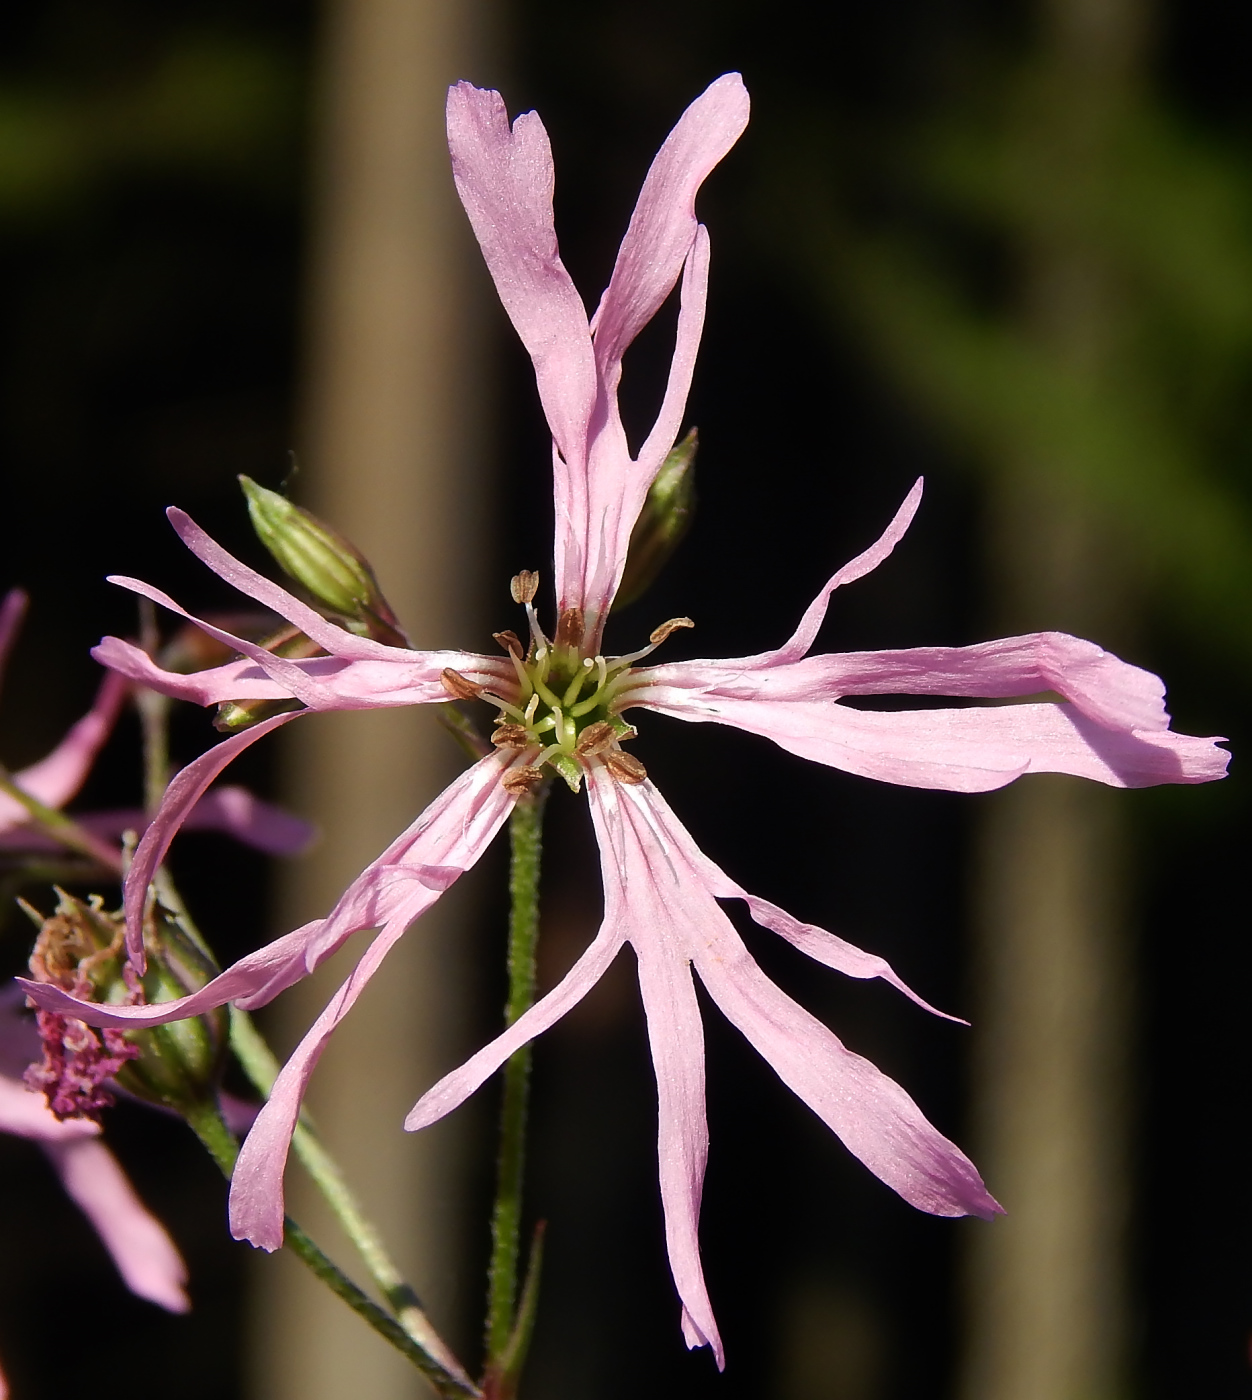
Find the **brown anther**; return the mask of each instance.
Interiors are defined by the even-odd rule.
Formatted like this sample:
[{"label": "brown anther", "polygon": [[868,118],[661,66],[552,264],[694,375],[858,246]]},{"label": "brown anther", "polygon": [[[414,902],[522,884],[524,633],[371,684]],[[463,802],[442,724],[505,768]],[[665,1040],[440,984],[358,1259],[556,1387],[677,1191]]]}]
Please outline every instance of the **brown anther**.
[{"label": "brown anther", "polygon": [[615,728],[610,722],[600,721],[587,726],[579,735],[575,745],[575,753],[580,756],[588,756],[598,752],[612,743],[615,737]]},{"label": "brown anther", "polygon": [[520,796],[529,792],[543,781],[544,775],[540,769],[527,765],[509,769],[501,779],[501,786],[511,795]]},{"label": "brown anther", "polygon": [[516,633],[511,630],[493,633],[493,638],[506,652],[520,660],[524,658],[524,651],[521,642]]},{"label": "brown anther", "polygon": [[491,739],[492,744],[500,748],[523,749],[530,746],[533,742],[526,727],[520,724],[505,722],[499,724],[492,734]]},{"label": "brown anther", "polygon": [[582,641],[585,627],[583,610],[578,607],[572,607],[560,613],[555,636],[555,645],[560,646],[578,647]]},{"label": "brown anther", "polygon": [[602,761],[610,773],[617,781],[630,785],[642,783],[647,777],[646,768],[635,756],[619,749],[612,749],[602,755]]},{"label": "brown anther", "polygon": [[471,681],[452,668],[445,668],[441,673],[441,682],[445,690],[454,698],[460,700],[472,700],[478,698],[483,688]]},{"label": "brown anther", "polygon": [[676,630],[687,628],[692,628],[696,625],[690,618],[678,617],[666,621],[653,630],[650,636],[650,642],[654,645],[659,645],[663,642]]},{"label": "brown anther", "polygon": [[532,602],[537,592],[539,583],[539,574],[528,570],[522,570],[510,580],[510,591],[514,602],[520,604],[527,604]]}]

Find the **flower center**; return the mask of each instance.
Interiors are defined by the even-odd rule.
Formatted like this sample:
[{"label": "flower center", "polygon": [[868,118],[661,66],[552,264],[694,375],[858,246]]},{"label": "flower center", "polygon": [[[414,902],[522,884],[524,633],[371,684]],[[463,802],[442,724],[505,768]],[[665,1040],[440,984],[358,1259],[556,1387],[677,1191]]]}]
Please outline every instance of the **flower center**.
[{"label": "flower center", "polygon": [[525,570],[511,581],[513,600],[525,606],[529,635],[527,646],[510,630],[494,636],[511,658],[519,685],[516,699],[508,699],[482,688],[451,670],[443,673],[444,687],[457,699],[481,698],[499,709],[491,741],[500,749],[537,750],[525,765],[511,768],[502,780],[508,789],[522,793],[543,781],[545,765],[559,774],[575,793],[580,789],[584,768],[598,761],[620,782],[641,783],[647,776],[642,763],[620,746],[636,736],[636,730],[617,713],[614,703],[635,663],[653,651],[676,629],[694,626],[688,618],[672,619],[653,630],[648,647],[623,656],[588,655],[583,650],[584,620],[581,608],[569,608],[560,615],[553,640],[549,640],[538,623],[533,604],[539,576]]}]

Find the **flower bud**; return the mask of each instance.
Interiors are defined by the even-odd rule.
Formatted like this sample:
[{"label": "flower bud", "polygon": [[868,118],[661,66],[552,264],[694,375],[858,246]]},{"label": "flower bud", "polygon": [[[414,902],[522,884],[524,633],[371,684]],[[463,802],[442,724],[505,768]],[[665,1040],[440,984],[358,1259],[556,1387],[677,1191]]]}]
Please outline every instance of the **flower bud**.
[{"label": "flower bud", "polygon": [[[113,1083],[134,1096],[184,1114],[212,1100],[223,1067],[228,1035],[227,1012],[221,1009],[166,1025],[125,1031],[114,1028],[96,1030],[71,1017],[40,1010],[38,1020],[45,1060],[28,1071],[28,1083],[44,1092],[57,1117],[95,1117],[114,1102],[106,1083]],[[201,988],[219,971],[213,958],[167,909],[156,903],[145,920],[146,974],[140,979],[125,957],[125,923],[120,913],[108,913],[97,895],[86,903],[58,889],[59,903],[54,915],[43,921],[29,965],[36,980],[55,983],[79,998],[111,1005],[153,1004],[179,998]]]},{"label": "flower bud", "polygon": [[693,428],[669,453],[653,481],[631,535],[623,577],[613,605],[615,611],[638,599],[653,583],[688,529],[695,502],[694,481],[694,463],[698,445],[697,430]]},{"label": "flower bud", "polygon": [[397,620],[379,587],[371,566],[356,548],[339,533],[280,494],[262,487],[242,474],[239,480],[246,497],[252,524],[257,536],[285,572],[303,586],[317,602],[344,620],[350,631],[393,645],[407,646]]}]

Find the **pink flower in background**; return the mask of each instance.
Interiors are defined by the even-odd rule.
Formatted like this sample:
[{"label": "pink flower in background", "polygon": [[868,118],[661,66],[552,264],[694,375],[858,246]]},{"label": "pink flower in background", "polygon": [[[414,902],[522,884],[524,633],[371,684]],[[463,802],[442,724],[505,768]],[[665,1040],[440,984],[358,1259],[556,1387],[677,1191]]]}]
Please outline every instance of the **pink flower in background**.
[{"label": "pink flower in background", "polygon": [[[131,687],[123,677],[113,672],[104,678],[91,709],[69,729],[64,738],[45,758],[13,774],[15,784],[48,808],[60,810],[78,794],[115,725]],[[185,822],[189,829],[221,831],[270,854],[294,854],[306,847],[314,834],[309,824],[259,799],[242,787],[224,786],[204,794]],[[33,823],[27,809],[14,797],[0,791],[0,852],[44,853],[62,850],[55,839]],[[148,818],[140,809],[121,809],[75,815],[76,824],[103,841],[118,842],[126,830],[144,831]],[[3,672],[27,606],[26,594],[15,588],[0,602],[0,678]]]},{"label": "pink flower in background", "polygon": [[[21,1083],[22,1067],[40,1054],[40,1041],[32,1023],[20,1016],[21,997],[5,994],[0,1002],[0,1131],[37,1142],[48,1156],[68,1195],[88,1217],[130,1291],[174,1313],[185,1313],[191,1306],[185,1290],[187,1271],[180,1254],[161,1224],[144,1207],[114,1156],[99,1139],[100,1125],[85,1119],[57,1120],[40,1095]],[[0,1375],[0,1400],[8,1392]]]},{"label": "pink flower in background", "polygon": [[[271,1250],[282,1241],[282,1171],[304,1087],[328,1038],[397,939],[486,849],[519,797],[552,770],[587,792],[603,870],[606,912],[598,934],[564,979],[506,1032],[426,1092],[405,1124],[420,1129],[454,1109],[515,1050],[559,1019],[593,986],[626,942],[635,950],[658,1088],[660,1181],[668,1249],[688,1343],[723,1352],[701,1270],[697,1226],[707,1147],[703,1038],[692,974],[781,1077],[873,1172],[918,1208],[940,1215],[992,1215],[999,1209],[966,1156],[929,1124],[911,1097],[766,979],[717,901],[742,899],[752,918],[819,962],[856,978],[882,977],[924,1006],[884,961],[744,891],[702,853],[625,745],[636,736],[622,716],[633,708],[749,730],[806,759],[892,783],[969,792],[992,790],[1030,772],[1064,772],[1123,787],[1221,778],[1229,756],[1212,741],[1172,733],[1159,680],[1087,642],[1052,632],[958,648],[811,655],[832,592],[878,567],[903,536],[921,499],[919,481],[880,540],[830,578],[783,647],[750,657],[640,665],[686,618],[663,623],[640,652],[606,657],[600,644],[636,517],[681,427],[704,315],[710,243],[693,210],[698,187],[745,129],[749,99],[737,74],[721,77],[684,114],[650,168],[603,298],[591,320],[559,257],[552,215],[553,170],[546,132],[533,112],[510,124],[500,95],[460,84],[449,92],[448,126],[455,181],[503,303],[531,357],[553,439],[557,626],[549,640],[533,611],[534,575],[518,575],[513,595],[525,604],[529,641],[499,633],[505,656],[402,650],[348,634],[226,553],[179,511],[170,516],[184,542],[221,577],[305,631],[328,655],[287,661],[205,623],[197,624],[242,654],[230,664],[185,677],[162,671],[134,645],[107,637],[95,655],[132,680],[196,702],[297,698],[308,712],[430,703],[479,696],[499,708],[494,752],[464,773],[348,888],[332,912],[242,959],[194,996],[156,1007],[85,1007],[54,987],[24,984],[38,1004],[102,1026],[151,1024],[194,1014],[227,1000],[258,1007],[316,967],[357,930],[376,928],[378,935],[286,1065],[244,1145],[230,1193],[233,1233]],[[225,741],[180,772],[136,853],[125,895],[135,957],[145,891],[174,833],[215,776],[245,747],[298,715],[284,714]],[[670,379],[656,421],[637,455],[630,454],[616,402],[623,354],[682,279]],[[912,694],[1004,699],[1055,691],[1064,701],[878,713],[844,703],[851,695]],[[117,581],[187,618],[165,594],[135,580]]]}]

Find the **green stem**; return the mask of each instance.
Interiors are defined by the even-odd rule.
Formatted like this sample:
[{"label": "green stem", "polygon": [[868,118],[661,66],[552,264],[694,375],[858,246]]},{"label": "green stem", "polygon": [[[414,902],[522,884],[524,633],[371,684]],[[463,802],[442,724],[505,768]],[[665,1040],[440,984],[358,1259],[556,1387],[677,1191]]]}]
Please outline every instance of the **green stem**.
[{"label": "green stem", "polygon": [[43,803],[20,787],[6,768],[0,765],[0,790],[20,803],[35,822],[64,847],[84,855],[118,875],[121,870],[121,857],[118,851],[83,828],[66,814]]},{"label": "green stem", "polygon": [[[504,1358],[514,1331],[531,1051],[529,1044],[512,1054],[505,1067],[500,1126],[497,1191],[493,1214],[485,1338],[489,1371]],[[547,791],[546,785],[532,795],[518,799],[510,819],[511,864],[508,963],[509,988],[504,1023],[511,1026],[533,1004],[536,978],[536,950],[539,927],[539,889],[542,847],[542,824]]]},{"label": "green stem", "polygon": [[[428,1317],[417,1294],[388,1253],[377,1228],[365,1214],[342,1171],[318,1137],[306,1112],[302,1111],[292,1139],[296,1155],[327,1202],[340,1226],[357,1250],[372,1279],[407,1334],[449,1373],[471,1386],[469,1378]],[[258,1091],[268,1099],[281,1065],[247,1013],[231,1005],[230,1043],[236,1057]]]},{"label": "green stem", "polygon": [[[481,1393],[468,1379],[450,1372],[431,1356],[405,1329],[352,1282],[290,1217],[284,1219],[285,1242],[310,1270],[387,1341],[408,1358],[446,1400],[477,1400]],[[187,1121],[229,1181],[240,1149],[215,1104],[207,1102],[186,1114]]]},{"label": "green stem", "polygon": [[[145,811],[151,816],[160,808],[169,780],[169,719],[171,703],[168,697],[145,687],[136,687],[135,700],[140,717],[143,745],[144,795]],[[159,645],[159,635],[154,604],[146,598],[139,602],[141,648],[151,657],[155,658]]]}]

